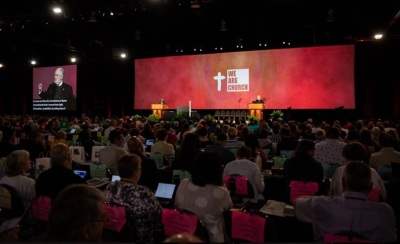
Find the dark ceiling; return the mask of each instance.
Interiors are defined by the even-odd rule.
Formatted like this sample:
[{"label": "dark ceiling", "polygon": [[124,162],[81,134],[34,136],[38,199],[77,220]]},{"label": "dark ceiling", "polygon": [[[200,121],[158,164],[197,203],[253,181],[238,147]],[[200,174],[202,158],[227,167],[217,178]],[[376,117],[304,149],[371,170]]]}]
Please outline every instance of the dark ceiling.
[{"label": "dark ceiling", "polygon": [[[131,57],[144,57],[173,55],[177,52],[185,54],[198,52],[200,48],[205,52],[211,52],[220,47],[225,51],[232,51],[242,44],[244,50],[258,49],[266,43],[268,48],[279,48],[289,44],[292,46],[306,46],[349,43],[371,41],[375,31],[383,31],[387,39],[397,40],[400,36],[400,26],[395,16],[400,11],[400,1],[396,0],[228,0],[199,0],[200,9],[191,8],[191,0],[61,0],[55,1],[35,0],[2,0],[0,4],[0,62],[21,62],[21,58],[41,57],[45,56],[53,62],[63,63],[61,57],[65,58],[66,54],[74,55],[81,59],[92,59],[115,58],[119,50],[126,50]],[[52,7],[56,4],[63,8],[63,12],[59,17],[53,14]],[[221,31],[221,22],[226,22],[226,31]],[[54,60],[56,55],[61,59]]]}]

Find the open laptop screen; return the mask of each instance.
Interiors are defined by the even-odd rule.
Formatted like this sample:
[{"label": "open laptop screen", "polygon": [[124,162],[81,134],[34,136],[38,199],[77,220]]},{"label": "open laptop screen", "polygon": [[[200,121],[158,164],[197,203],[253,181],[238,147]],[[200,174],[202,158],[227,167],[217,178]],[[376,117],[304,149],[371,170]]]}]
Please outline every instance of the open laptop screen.
[{"label": "open laptop screen", "polygon": [[176,186],[175,184],[167,183],[159,183],[155,193],[156,198],[161,201],[172,201],[173,199]]}]

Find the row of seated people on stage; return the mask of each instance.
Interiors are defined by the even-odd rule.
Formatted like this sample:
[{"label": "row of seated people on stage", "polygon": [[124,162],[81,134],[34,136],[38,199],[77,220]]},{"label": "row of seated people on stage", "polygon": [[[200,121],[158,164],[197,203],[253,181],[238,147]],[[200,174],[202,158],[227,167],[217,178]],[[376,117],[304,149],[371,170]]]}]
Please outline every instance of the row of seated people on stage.
[{"label": "row of seated people on stage", "polygon": [[[217,124],[214,131],[211,126],[200,120],[198,124],[187,124],[183,122],[182,129],[177,133],[171,129],[171,124],[165,122],[157,124],[143,123],[143,130],[132,128],[126,142],[125,129],[118,126],[108,132],[109,144],[99,151],[100,163],[106,164],[112,174],[118,174],[125,183],[142,186],[143,193],[122,194],[121,197],[148,196],[152,199],[158,182],[165,181],[171,182],[172,179],[164,179],[162,174],[155,161],[151,159],[151,153],[160,152],[173,160],[168,162],[173,169],[185,170],[189,172],[191,177],[180,182],[175,198],[175,206],[185,208],[197,214],[205,223],[212,241],[226,241],[219,230],[222,221],[220,213],[211,212],[216,208],[200,202],[204,199],[212,198],[209,193],[214,191],[207,188],[210,184],[218,187],[221,192],[217,194],[221,199],[225,199],[221,206],[220,211],[226,211],[232,207],[227,185],[223,180],[223,176],[235,174],[245,175],[253,190],[255,202],[270,199],[264,194],[268,187],[265,171],[270,169],[270,156],[263,154],[265,148],[274,153],[272,157],[281,156],[281,151],[293,149],[293,154],[285,159],[282,171],[284,183],[281,200],[294,205],[287,194],[291,181],[316,182],[319,190],[314,195],[323,195],[342,196],[348,189],[344,188],[343,180],[346,176],[346,165],[355,161],[368,166],[372,187],[378,189],[381,213],[385,220],[386,232],[379,232],[369,235],[365,229],[378,228],[369,223],[365,225],[358,223],[354,230],[371,240],[387,242],[394,241],[397,237],[392,224],[396,225],[396,216],[399,210],[394,205],[398,199],[389,197],[386,186],[377,170],[378,166],[393,163],[400,163],[399,157],[400,153],[395,148],[396,130],[389,127],[372,126],[371,130],[366,126],[359,127],[357,123],[344,128],[335,123],[330,126],[307,123],[309,131],[293,134],[294,129],[293,124],[272,123],[272,128],[268,127],[268,123],[260,124],[259,128],[251,129],[246,125]],[[31,138],[35,138],[31,144],[36,146],[24,148],[25,143],[11,143],[16,131],[2,126],[3,137],[1,147],[1,151],[11,149],[3,164],[3,176],[0,182],[17,188],[26,208],[33,197],[46,195],[54,200],[59,192],[67,186],[73,184],[87,184],[86,181],[76,175],[70,170],[72,163],[68,142],[53,144],[47,144],[42,131],[33,131]],[[26,177],[26,173],[39,156],[31,153],[49,153],[52,168],[40,174],[37,180]],[[334,226],[335,220],[314,231],[315,240],[320,241],[322,235]],[[323,165],[336,165],[337,167],[327,183]],[[361,139],[362,131],[369,131],[373,145],[365,144]],[[299,219],[309,223],[314,218],[309,211],[302,214]],[[195,193],[190,190],[199,187],[202,197],[197,201],[193,201],[196,196],[185,197]],[[123,168],[123,159],[134,162],[135,167],[129,169]],[[359,194],[349,194],[348,199],[356,198],[360,201],[367,198]],[[156,200],[150,206],[155,206],[155,215],[159,215],[160,211]],[[142,144],[150,139],[156,142],[149,148]],[[220,164],[217,176],[213,175],[213,167]],[[88,132],[92,130],[87,121],[82,126]],[[147,226],[137,228],[149,229],[148,233],[152,231],[147,222],[139,222]],[[254,163],[259,154],[261,158],[261,167]],[[110,188],[116,184],[108,184],[107,189],[111,192],[121,192]],[[364,187],[356,190],[365,194],[370,191]],[[129,214],[139,214],[144,209],[136,209]],[[375,127],[379,129],[377,137],[372,136]],[[358,215],[354,218],[371,218],[371,216]],[[170,137],[175,138],[175,143],[167,143]],[[208,220],[208,214],[220,216]],[[318,204],[311,200],[301,204]],[[145,136],[145,127],[152,132]],[[392,205],[396,212],[390,211]],[[123,183],[115,187],[124,187]],[[217,204],[213,200],[209,205]],[[306,209],[306,205],[302,205],[302,209]],[[320,198],[325,202],[329,199]],[[330,210],[337,208],[336,204]],[[346,135],[342,136],[343,130]]]}]

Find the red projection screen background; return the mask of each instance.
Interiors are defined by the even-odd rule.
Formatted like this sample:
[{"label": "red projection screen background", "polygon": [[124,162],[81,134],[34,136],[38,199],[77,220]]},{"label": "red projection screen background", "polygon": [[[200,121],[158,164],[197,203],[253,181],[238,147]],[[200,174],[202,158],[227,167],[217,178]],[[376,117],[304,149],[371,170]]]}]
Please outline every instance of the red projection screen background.
[{"label": "red projection screen background", "polygon": [[188,106],[190,100],[192,109],[246,109],[248,104],[259,95],[264,99],[266,109],[285,109],[289,107],[293,109],[332,109],[343,106],[347,109],[355,109],[354,72],[354,45],[342,45],[338,46],[331,46],[251,51],[195,55],[139,59],[135,60],[135,90],[134,109],[150,109],[152,103],[158,103],[163,97],[170,109],[180,106]]}]

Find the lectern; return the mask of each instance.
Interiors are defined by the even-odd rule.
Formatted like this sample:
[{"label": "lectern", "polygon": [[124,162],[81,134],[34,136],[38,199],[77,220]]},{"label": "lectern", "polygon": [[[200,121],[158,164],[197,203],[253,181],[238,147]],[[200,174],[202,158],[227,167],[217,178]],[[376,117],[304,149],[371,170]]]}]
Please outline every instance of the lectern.
[{"label": "lectern", "polygon": [[263,120],[263,116],[264,104],[262,103],[249,103],[248,106],[249,114],[250,116],[254,116],[261,120],[262,118]]},{"label": "lectern", "polygon": [[164,114],[165,110],[169,109],[168,108],[168,105],[162,104],[152,104],[151,107],[152,111],[153,109],[153,114],[159,115],[157,116],[160,118],[162,118]]}]

